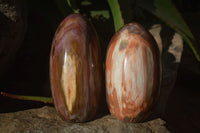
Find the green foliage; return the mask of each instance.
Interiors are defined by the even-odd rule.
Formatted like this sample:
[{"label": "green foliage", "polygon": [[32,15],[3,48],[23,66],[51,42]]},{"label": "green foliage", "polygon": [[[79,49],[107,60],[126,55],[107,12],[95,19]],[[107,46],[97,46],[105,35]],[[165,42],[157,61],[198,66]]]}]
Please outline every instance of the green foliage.
[{"label": "green foliage", "polygon": [[[135,3],[135,5],[132,5],[131,0],[119,0],[119,4],[118,2],[118,0],[108,0],[108,1],[113,17],[115,28],[116,32],[123,24],[123,18],[125,19],[125,22],[130,22],[131,15],[133,6],[136,6],[148,11],[157,17],[164,22],[174,30],[180,34],[189,46],[193,52],[197,60],[200,61],[200,57],[199,56],[200,54],[197,46],[195,43],[196,41],[189,28],[182,17],[177,9],[176,9],[171,1],[172,0],[137,0]],[[119,5],[120,2],[120,7],[124,7],[120,10]],[[123,15],[123,17],[122,19],[121,11]]]},{"label": "green foliage", "polygon": [[121,13],[119,5],[118,0],[107,0],[111,10],[113,17],[115,27],[115,31],[116,31],[124,25],[123,19]]},{"label": "green foliage", "polygon": [[150,12],[166,23],[168,25],[182,36],[189,46],[193,52],[197,60],[200,61],[200,59],[197,48],[195,48],[195,42],[196,42],[193,35],[192,34],[189,28],[180,14],[177,9],[176,9],[171,1],[172,0],[138,0],[138,5],[142,8]]},{"label": "green foliage", "polygon": [[109,19],[110,17],[109,11],[107,10],[100,10],[96,11],[94,10],[90,12],[91,16],[91,17],[100,16],[102,15],[105,19]]},{"label": "green foliage", "polygon": [[53,98],[49,97],[45,97],[33,96],[23,96],[19,95],[17,96],[24,98],[22,99],[28,100],[37,101],[47,103],[53,103]]},{"label": "green foliage", "polygon": [[73,11],[75,13],[79,13],[79,9],[78,8],[75,0],[67,0],[67,2],[69,6]]}]

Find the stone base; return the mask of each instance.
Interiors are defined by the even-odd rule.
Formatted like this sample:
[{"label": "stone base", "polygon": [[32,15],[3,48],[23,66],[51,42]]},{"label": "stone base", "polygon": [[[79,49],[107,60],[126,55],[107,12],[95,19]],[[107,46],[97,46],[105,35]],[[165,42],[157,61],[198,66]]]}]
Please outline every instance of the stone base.
[{"label": "stone base", "polygon": [[84,123],[69,123],[61,119],[57,113],[54,107],[45,106],[37,109],[33,109],[11,113],[6,113],[0,114],[0,129],[1,133],[22,132],[30,132],[51,133],[70,133],[72,132],[77,133],[77,132],[86,133],[130,133],[134,132],[139,133],[167,133],[169,132],[167,128],[166,127],[166,122],[159,118],[143,123],[128,123],[122,122],[110,115],[103,116],[98,118],[93,121]]}]

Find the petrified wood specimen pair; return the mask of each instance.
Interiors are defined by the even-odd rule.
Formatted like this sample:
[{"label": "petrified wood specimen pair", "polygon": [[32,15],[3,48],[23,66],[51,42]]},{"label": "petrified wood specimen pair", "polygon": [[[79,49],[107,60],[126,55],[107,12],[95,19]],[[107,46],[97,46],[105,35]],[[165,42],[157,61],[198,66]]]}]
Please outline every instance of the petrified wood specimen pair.
[{"label": "petrified wood specimen pair", "polygon": [[[61,117],[70,122],[81,122],[88,121],[94,118],[99,108],[102,95],[102,65],[100,51],[100,46],[97,34],[91,24],[84,18],[80,15],[76,14],[72,14],[65,18],[59,26],[54,37],[51,51],[50,62],[50,76],[52,92],[55,106]],[[107,103],[110,111],[118,120],[133,122],[138,122],[144,119],[155,102],[159,92],[161,72],[159,50],[157,45],[150,33],[147,31],[140,25],[136,23],[131,23],[124,26],[117,32],[115,34],[111,40],[108,48],[106,60],[105,76],[106,84],[106,93]]]}]

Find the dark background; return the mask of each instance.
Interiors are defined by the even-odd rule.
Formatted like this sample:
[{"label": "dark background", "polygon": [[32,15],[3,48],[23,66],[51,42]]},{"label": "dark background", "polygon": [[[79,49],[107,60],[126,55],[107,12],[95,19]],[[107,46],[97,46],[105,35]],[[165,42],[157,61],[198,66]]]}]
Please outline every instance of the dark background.
[{"label": "dark background", "polygon": [[[26,2],[27,10],[27,28],[24,40],[16,55],[15,61],[0,82],[0,91],[4,91],[9,93],[23,95],[46,96],[51,96],[51,92],[49,82],[49,58],[52,40],[57,27],[64,17],[53,0],[30,0]],[[200,82],[200,63],[198,63],[187,45],[185,44],[181,63],[178,70],[177,80],[169,99],[165,116],[162,118],[167,121],[168,128],[173,132],[200,132],[200,90],[199,86]],[[176,6],[182,14],[186,22],[197,40],[198,44],[200,44],[200,2],[197,0],[183,0],[182,3],[175,2]],[[23,101],[0,96],[0,113],[11,112],[33,108],[39,108],[47,104],[30,101]],[[106,47],[111,37],[114,32],[114,28],[112,24],[112,20],[99,21],[99,18],[92,20],[102,43],[103,60],[105,60]],[[101,3],[100,6],[103,5],[103,7],[108,8],[107,3]],[[68,8],[65,10],[69,13],[72,11]],[[106,29],[106,31],[102,31],[102,29]],[[83,7],[82,11],[84,11]]]}]

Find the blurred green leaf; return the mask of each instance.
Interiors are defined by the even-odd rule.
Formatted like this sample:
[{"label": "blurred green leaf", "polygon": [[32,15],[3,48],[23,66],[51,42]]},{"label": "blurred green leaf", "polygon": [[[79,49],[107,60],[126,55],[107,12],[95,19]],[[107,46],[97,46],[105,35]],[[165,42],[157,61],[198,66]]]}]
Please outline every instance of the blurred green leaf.
[{"label": "blurred green leaf", "polygon": [[89,1],[85,0],[83,1],[81,1],[81,5],[86,6],[92,5],[93,4]]},{"label": "blurred green leaf", "polygon": [[110,17],[109,11],[107,10],[99,10],[97,11],[92,11],[90,12],[92,17],[98,16],[102,15],[104,18],[109,19]]},{"label": "blurred green leaf", "polygon": [[107,0],[111,10],[113,18],[115,28],[115,32],[123,26],[124,24],[120,9],[119,5],[118,0]]},{"label": "blurred green leaf", "polygon": [[73,11],[75,13],[79,13],[79,9],[78,8],[75,0],[67,0],[67,2],[69,6]]},{"label": "blurred green leaf", "polygon": [[199,53],[198,53],[199,51],[197,47],[197,46],[194,45],[195,41],[194,37],[191,32],[189,28],[182,17],[177,9],[176,9],[171,1],[172,0],[138,0],[137,3],[140,7],[150,12],[156,16],[163,21],[173,29],[179,33],[184,39],[192,50],[197,60],[200,61]]}]

